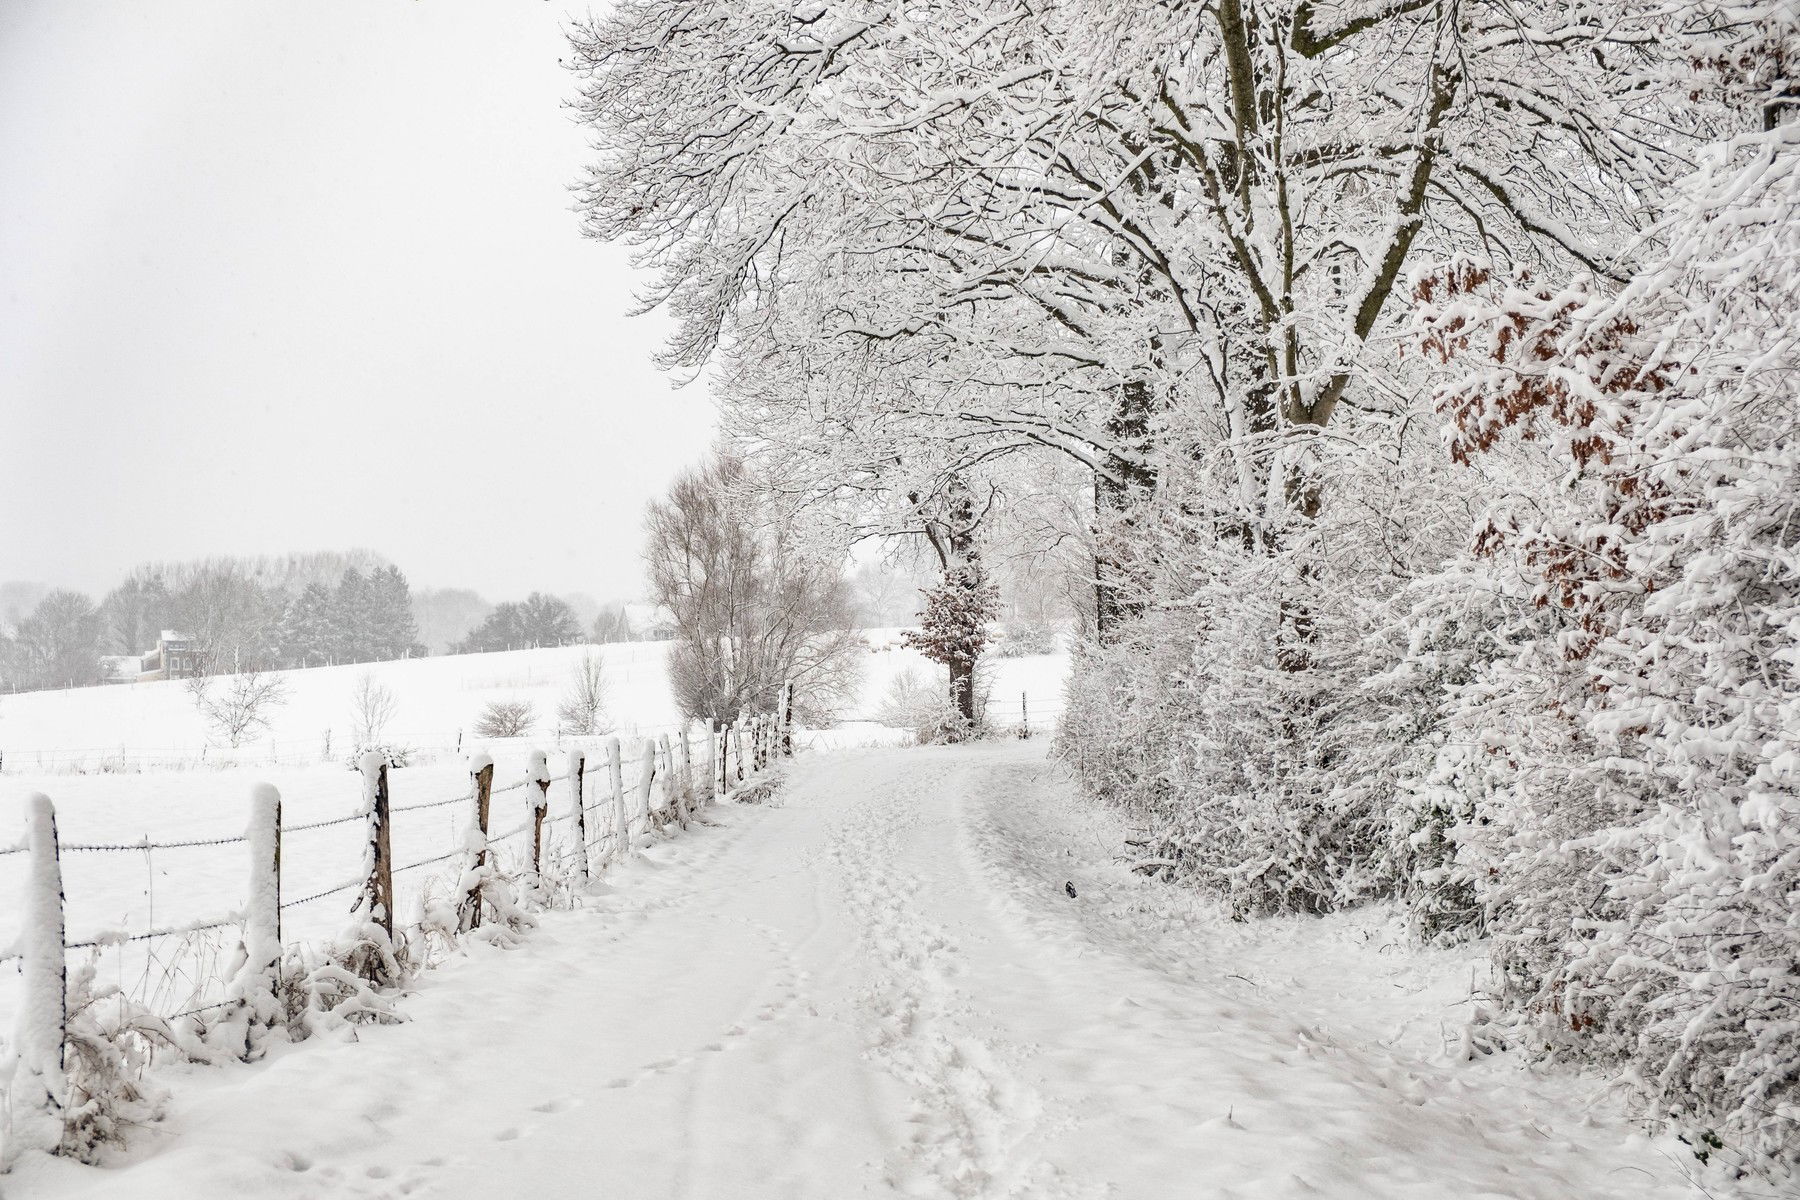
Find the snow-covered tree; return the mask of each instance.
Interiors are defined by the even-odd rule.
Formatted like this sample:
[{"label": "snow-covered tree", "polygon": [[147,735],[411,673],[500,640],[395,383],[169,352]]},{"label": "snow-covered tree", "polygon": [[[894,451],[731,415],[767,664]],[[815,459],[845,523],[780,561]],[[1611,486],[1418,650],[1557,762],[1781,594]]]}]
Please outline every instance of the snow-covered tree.
[{"label": "snow-covered tree", "polygon": [[852,630],[851,600],[841,547],[804,536],[792,512],[766,492],[737,457],[718,453],[678,477],[665,498],[649,505],[646,558],[653,598],[673,614],[677,635],[669,659],[670,684],[684,716],[728,723],[745,713],[774,712],[784,684],[792,682],[794,710],[802,721],[822,721],[852,694],[864,645]]}]

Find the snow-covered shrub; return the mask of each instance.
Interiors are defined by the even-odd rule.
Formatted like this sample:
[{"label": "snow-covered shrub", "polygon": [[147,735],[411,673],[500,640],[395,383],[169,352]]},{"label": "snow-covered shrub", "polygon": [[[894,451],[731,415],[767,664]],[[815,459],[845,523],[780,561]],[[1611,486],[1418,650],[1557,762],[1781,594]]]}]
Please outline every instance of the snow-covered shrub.
[{"label": "snow-covered shrub", "polygon": [[371,752],[381,755],[390,767],[397,769],[409,766],[416,751],[411,747],[390,743],[379,743],[365,746],[359,744],[345,761],[345,765],[352,771],[359,770],[363,756]]},{"label": "snow-covered shrub", "polygon": [[61,1113],[63,1142],[56,1152],[91,1163],[101,1146],[122,1143],[127,1129],[159,1118],[165,1094],[143,1078],[155,1044],[184,1046],[169,1026],[123,996],[116,988],[96,985],[97,952],[76,966],[69,975],[64,1065],[67,1083],[66,1103]]},{"label": "snow-covered shrub", "polygon": [[1005,623],[994,639],[992,650],[996,656],[1003,658],[1055,654],[1060,648],[1060,639],[1056,629],[1051,623],[1026,620],[1012,620]]},{"label": "snow-covered shrub", "polygon": [[1238,912],[1323,911],[1411,887],[1399,875],[1416,865],[1397,851],[1391,822],[1438,820],[1425,812],[1396,812],[1400,797],[1429,773],[1440,720],[1436,705],[1442,671],[1431,645],[1413,645],[1409,613],[1426,598],[1413,590],[1440,562],[1469,517],[1430,434],[1346,422],[1355,438],[1319,452],[1315,471],[1325,492],[1318,516],[1254,547],[1230,527],[1194,518],[1207,510],[1204,477],[1112,536],[1131,566],[1139,615],[1108,632],[1106,644],[1078,649],[1057,745],[1092,792],[1126,809],[1143,827],[1149,857],[1179,863],[1168,875],[1226,896]]},{"label": "snow-covered shrub", "polygon": [[521,737],[529,733],[536,720],[536,712],[533,704],[526,700],[495,700],[485,706],[474,724],[473,729],[476,736],[487,738],[500,738]]},{"label": "snow-covered shrub", "polygon": [[948,668],[935,665],[923,671],[912,667],[904,668],[891,678],[875,712],[876,720],[883,725],[912,732],[919,744],[947,744],[981,736],[987,730],[985,714],[991,695],[991,674],[980,666],[975,669],[973,684],[977,719],[970,723],[950,697]]},{"label": "snow-covered shrub", "polygon": [[1488,521],[1477,550],[1537,605],[1537,632],[1459,696],[1452,727],[1483,751],[1466,759],[1478,819],[1458,837],[1483,889],[1505,1016],[1548,1052],[1621,1063],[1649,1105],[1681,1129],[1698,1151],[1800,1162],[1800,674],[1800,210],[1800,128],[1790,124],[1725,142],[1709,152],[1660,231],[1665,254],[1615,295],[1585,279],[1554,288],[1458,266],[1422,283],[1424,343],[1468,371],[1441,392],[1457,455],[1475,461],[1523,435],[1551,449],[1565,485],[1521,494]]},{"label": "snow-covered shrub", "polygon": [[559,735],[594,735],[607,732],[611,727],[605,715],[607,685],[604,667],[604,656],[600,651],[590,650],[584,652],[575,669],[568,688],[559,704],[557,712],[557,731]]}]

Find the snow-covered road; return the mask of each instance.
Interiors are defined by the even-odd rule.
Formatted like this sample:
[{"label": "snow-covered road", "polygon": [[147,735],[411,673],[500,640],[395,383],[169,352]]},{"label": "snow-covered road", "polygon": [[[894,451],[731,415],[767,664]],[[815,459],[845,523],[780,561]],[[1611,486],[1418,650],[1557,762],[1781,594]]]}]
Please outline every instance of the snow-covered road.
[{"label": "snow-covered road", "polygon": [[482,948],[425,976],[401,1026],[363,1030],[359,1042],[298,1045],[255,1067],[164,1072],[174,1091],[169,1118],[97,1169],[35,1159],[0,1186],[9,1200],[77,1196],[146,1198],[401,1196],[847,1199],[862,1196],[1089,1198],[1329,1197],[1578,1199],[1694,1197],[1668,1142],[1638,1138],[1611,1106],[1578,1107],[1595,1082],[1533,1075],[1511,1062],[1455,1063],[1442,1047],[1464,1009],[1471,957],[1404,950],[1381,915],[1233,925],[1203,900],[1135,878],[1111,860],[1121,832],[1074,797],[1037,742],[945,749],[851,751],[805,757],[772,805],[714,809],[711,826],[651,848],[578,911],[552,915],[521,948]]}]

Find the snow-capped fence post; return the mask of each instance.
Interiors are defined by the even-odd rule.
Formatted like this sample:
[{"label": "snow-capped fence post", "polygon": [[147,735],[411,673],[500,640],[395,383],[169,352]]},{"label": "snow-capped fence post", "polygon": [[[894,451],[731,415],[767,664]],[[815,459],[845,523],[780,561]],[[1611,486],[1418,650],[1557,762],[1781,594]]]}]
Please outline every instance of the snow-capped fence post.
[{"label": "snow-capped fence post", "polygon": [[581,884],[586,885],[590,880],[585,825],[584,800],[584,776],[586,769],[586,759],[584,750],[576,749],[569,752],[567,767],[573,802],[573,828],[576,850],[576,875]]},{"label": "snow-capped fence post", "polygon": [[713,791],[715,798],[723,796],[729,792],[728,769],[729,741],[728,727],[721,723],[709,723],[713,730],[710,735],[713,751],[711,768],[713,776]]},{"label": "snow-capped fence post", "polygon": [[706,723],[706,795],[708,805],[719,795],[722,774],[718,762],[718,745],[717,722],[709,718]]},{"label": "snow-capped fence post", "polygon": [[262,1033],[282,1023],[283,1013],[278,997],[282,951],[280,915],[281,873],[281,799],[275,786],[261,782],[252,788],[250,821],[246,832],[251,858],[249,892],[243,919],[244,964],[230,986],[230,995],[237,1003],[237,1012],[242,1018],[242,1046],[233,1048],[245,1062],[258,1057],[265,1046]]},{"label": "snow-capped fence post", "polygon": [[1021,739],[1030,737],[1029,713],[1027,696],[1026,692],[1021,691],[1021,718],[1020,735]]},{"label": "snow-capped fence post", "polygon": [[607,738],[607,774],[612,784],[612,850],[607,856],[608,860],[615,860],[625,853],[625,843],[630,831],[630,824],[625,816],[625,763],[619,762],[619,738]]},{"label": "snow-capped fence post", "polygon": [[747,719],[741,714],[733,724],[732,731],[734,761],[733,784],[741,784],[745,778],[744,747],[744,727]]},{"label": "snow-capped fence post", "polygon": [[654,739],[645,739],[642,744],[642,751],[640,761],[640,775],[638,780],[636,802],[637,815],[642,818],[645,831],[648,832],[651,826],[651,790],[657,774],[657,749]]},{"label": "snow-capped fence post", "polygon": [[542,871],[543,832],[548,806],[548,792],[551,779],[545,752],[533,749],[529,752],[525,771],[527,784],[526,791],[531,839],[531,868],[534,889],[542,900],[545,895]]},{"label": "snow-capped fence post", "polygon": [[791,726],[792,714],[793,685],[792,680],[785,680],[781,689],[779,711],[780,741],[780,751],[783,757],[792,757],[793,753],[792,730]]},{"label": "snow-capped fence post", "polygon": [[[364,781],[368,836],[364,858],[366,882],[356,908],[380,927],[385,934],[390,956],[394,931],[394,897],[392,873],[388,763],[384,753],[372,750],[362,754],[359,764]],[[372,956],[369,961],[370,982],[379,982],[377,964],[381,956]]]},{"label": "snow-capped fence post", "polygon": [[27,846],[29,853],[29,877],[24,928],[17,948],[22,962],[23,985],[14,1037],[16,1064],[7,1092],[10,1120],[8,1141],[0,1149],[0,1168],[10,1162],[20,1148],[56,1152],[63,1147],[68,1090],[65,1060],[67,1017],[64,899],[54,808],[48,796],[35,792],[27,798]]},{"label": "snow-capped fence post", "polygon": [[467,836],[464,870],[464,879],[467,889],[459,905],[459,932],[467,932],[480,926],[482,890],[486,880],[487,846],[494,765],[490,755],[483,751],[470,756],[469,763],[473,809],[473,823]]}]

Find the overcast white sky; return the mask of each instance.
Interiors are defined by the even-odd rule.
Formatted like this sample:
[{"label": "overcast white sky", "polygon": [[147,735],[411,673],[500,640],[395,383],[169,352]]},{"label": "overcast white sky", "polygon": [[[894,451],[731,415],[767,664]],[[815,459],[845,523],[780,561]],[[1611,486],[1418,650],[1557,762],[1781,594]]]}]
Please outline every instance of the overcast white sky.
[{"label": "overcast white sky", "polygon": [[565,0],[309,0],[304,4],[5,1],[0,4],[0,579],[44,580],[100,592],[141,559],[369,546],[397,560],[416,584],[475,587],[495,601],[539,588],[616,597],[638,591],[642,505],[710,441],[714,412],[700,385],[676,391],[648,360],[664,331],[658,318],[626,318],[634,284],[622,251],[580,239],[567,188],[584,158],[583,138],[563,107],[573,83],[562,67]]}]

